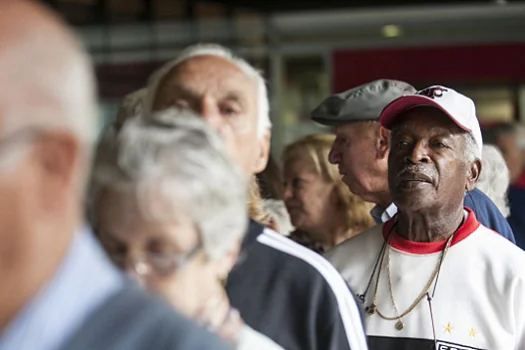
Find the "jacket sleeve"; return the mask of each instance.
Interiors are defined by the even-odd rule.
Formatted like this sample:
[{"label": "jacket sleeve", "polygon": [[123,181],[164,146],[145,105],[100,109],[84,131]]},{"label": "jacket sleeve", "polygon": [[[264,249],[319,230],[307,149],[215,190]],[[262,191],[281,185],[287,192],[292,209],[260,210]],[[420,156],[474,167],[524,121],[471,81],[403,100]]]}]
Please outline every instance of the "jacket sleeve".
[{"label": "jacket sleeve", "polygon": [[472,191],[466,193],[464,205],[473,210],[479,222],[485,226],[499,233],[513,243],[516,244],[514,234],[508,222],[503,216],[492,200],[477,188]]},{"label": "jacket sleeve", "polygon": [[323,292],[317,294],[319,300],[313,302],[311,305],[319,305],[316,317],[317,321],[318,349],[329,350],[340,350],[344,349],[357,350],[363,350],[368,349],[366,337],[363,328],[361,313],[351,290],[338,272],[331,265],[329,270],[324,272],[325,278],[325,282],[322,286]]}]

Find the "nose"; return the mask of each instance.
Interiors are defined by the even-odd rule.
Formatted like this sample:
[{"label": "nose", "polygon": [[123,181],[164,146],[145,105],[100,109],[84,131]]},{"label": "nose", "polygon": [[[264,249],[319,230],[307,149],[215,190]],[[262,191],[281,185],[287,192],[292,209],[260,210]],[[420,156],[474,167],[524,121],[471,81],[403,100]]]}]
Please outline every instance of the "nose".
[{"label": "nose", "polygon": [[416,142],[410,151],[405,157],[405,162],[415,164],[420,163],[428,163],[430,162],[430,158],[428,152],[428,146],[425,142],[422,141]]},{"label": "nose", "polygon": [[144,260],[140,253],[134,252],[128,252],[122,262],[122,267],[125,271],[128,276],[135,278],[133,279],[139,278],[149,272],[148,264],[144,262]]},{"label": "nose", "polygon": [[335,165],[340,163],[341,159],[341,153],[340,148],[334,141],[334,143],[331,148],[328,157],[328,159],[330,163]]},{"label": "nose", "polygon": [[222,133],[224,126],[224,120],[221,115],[219,109],[214,102],[207,99],[203,99],[200,104],[199,113],[206,123],[207,123],[219,133]]}]

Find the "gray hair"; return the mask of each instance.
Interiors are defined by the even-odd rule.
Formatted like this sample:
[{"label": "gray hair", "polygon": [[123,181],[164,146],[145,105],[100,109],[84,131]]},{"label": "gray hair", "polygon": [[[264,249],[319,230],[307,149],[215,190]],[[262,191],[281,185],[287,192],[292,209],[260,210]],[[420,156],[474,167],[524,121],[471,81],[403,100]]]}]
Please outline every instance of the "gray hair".
[{"label": "gray hair", "polygon": [[147,88],[142,88],[126,95],[122,100],[119,106],[115,123],[116,128],[120,128],[124,124],[127,119],[136,117],[143,114],[144,110],[144,101],[146,97],[147,93]]},{"label": "gray hair", "polygon": [[476,187],[487,195],[496,205],[503,215],[504,217],[508,217],[510,213],[507,197],[507,192],[510,181],[510,177],[509,170],[503,157],[498,148],[492,145],[483,145],[483,166]]},{"label": "gray hair", "polygon": [[264,135],[265,131],[271,128],[271,122],[269,114],[269,103],[266,85],[262,74],[245,60],[237,56],[230,50],[220,45],[214,44],[199,44],[188,47],[176,58],[168,62],[152,74],[148,82],[147,96],[145,100],[145,107],[147,111],[152,111],[155,97],[159,86],[163,78],[176,66],[194,57],[201,56],[216,56],[228,60],[240,69],[245,75],[253,80],[257,86],[258,96],[257,98],[258,104],[257,108],[258,112],[258,133],[261,138]]},{"label": "gray hair", "polygon": [[465,156],[466,160],[470,163],[477,159],[481,159],[482,156],[483,158],[483,150],[481,155],[479,155],[480,151],[475,139],[472,133],[465,133],[465,137],[466,143],[464,151],[465,151]]},{"label": "gray hair", "polygon": [[204,249],[208,256],[215,259],[232,250],[243,235],[247,224],[246,202],[247,198],[245,178],[241,174],[228,160],[222,141],[204,122],[189,112],[175,109],[169,109],[155,114],[149,118],[128,118],[120,130],[113,128],[108,129],[102,138],[97,151],[92,177],[90,205],[91,222],[96,225],[96,207],[101,190],[108,188],[131,191],[135,193],[141,214],[149,219],[158,221],[171,219],[190,218],[197,226]]}]

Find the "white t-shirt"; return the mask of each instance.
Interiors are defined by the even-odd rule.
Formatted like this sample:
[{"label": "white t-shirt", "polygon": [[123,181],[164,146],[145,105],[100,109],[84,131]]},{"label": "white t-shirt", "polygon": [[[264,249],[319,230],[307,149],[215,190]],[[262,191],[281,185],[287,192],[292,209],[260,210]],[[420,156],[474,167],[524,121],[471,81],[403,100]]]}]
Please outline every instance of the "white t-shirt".
[{"label": "white t-shirt", "polygon": [[[478,222],[471,210],[467,209],[468,218],[456,233],[441,268],[434,297],[431,303],[438,350],[461,349],[525,350],[525,252]],[[389,245],[391,280],[394,297],[399,314],[408,309],[426,285],[436,266],[445,242],[423,243],[408,241],[399,236],[393,229]],[[377,313],[370,315],[364,312],[365,327],[371,350],[416,349],[433,349],[434,337],[429,304],[425,296],[411,313],[401,319],[405,327],[398,331],[395,326],[396,322],[382,319]],[[341,244],[325,255],[333,263],[356,294],[364,293],[385,238],[394,225],[395,217],[383,225],[379,225]],[[386,316],[396,316],[390,294],[386,264],[388,260],[386,255],[380,275],[376,307]],[[364,303],[358,302],[363,311],[373,300],[376,282],[376,274],[366,295]],[[433,290],[433,284],[428,292]]]}]

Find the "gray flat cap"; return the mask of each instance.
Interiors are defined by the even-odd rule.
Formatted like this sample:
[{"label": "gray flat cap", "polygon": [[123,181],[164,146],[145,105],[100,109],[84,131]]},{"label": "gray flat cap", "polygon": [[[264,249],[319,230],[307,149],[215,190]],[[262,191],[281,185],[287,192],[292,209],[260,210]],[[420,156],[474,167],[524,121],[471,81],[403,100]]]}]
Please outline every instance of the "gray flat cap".
[{"label": "gray flat cap", "polygon": [[408,83],[396,80],[381,79],[367,83],[338,94],[333,95],[324,100],[320,105],[311,112],[311,118],[318,123],[331,126],[341,125],[356,121],[374,120],[378,120],[381,112],[388,104],[399,97],[408,94],[414,94],[417,90]]}]

